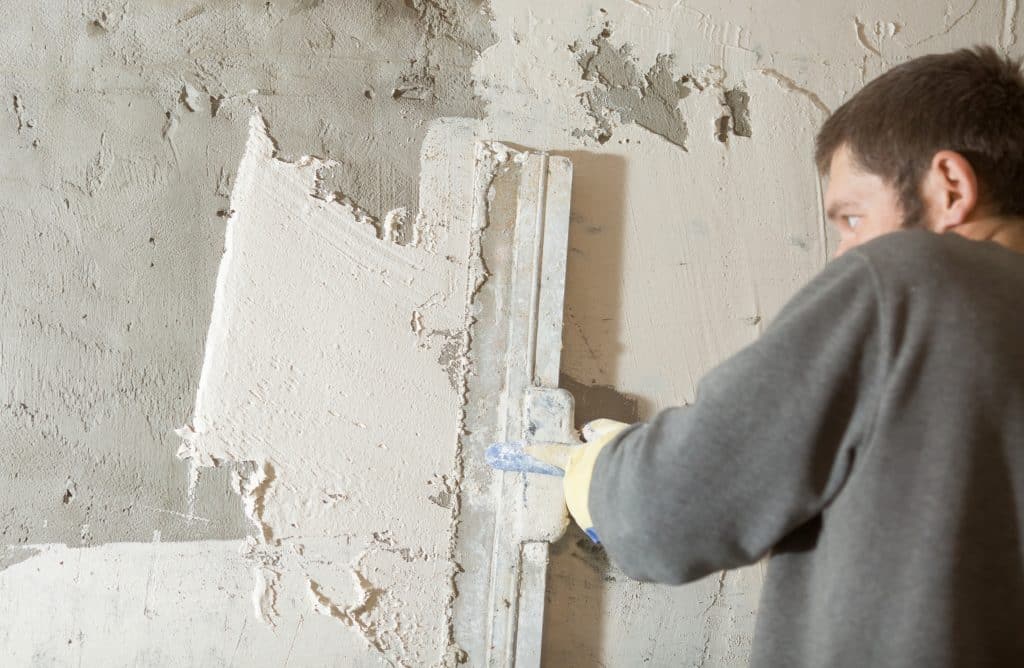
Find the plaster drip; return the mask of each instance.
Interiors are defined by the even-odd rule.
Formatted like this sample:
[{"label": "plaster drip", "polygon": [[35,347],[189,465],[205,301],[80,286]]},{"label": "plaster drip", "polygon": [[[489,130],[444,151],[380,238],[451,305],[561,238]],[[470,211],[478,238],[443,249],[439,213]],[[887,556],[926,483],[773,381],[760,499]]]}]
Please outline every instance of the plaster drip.
[{"label": "plaster drip", "polygon": [[870,43],[866,35],[865,25],[858,17],[854,17],[855,34],[860,45],[868,52],[880,58],[884,58],[879,49]]},{"label": "plaster drip", "polygon": [[[343,607],[336,604],[325,594],[321,585],[313,580],[308,578],[307,583],[311,605],[314,612],[337,619],[345,625],[356,629],[367,643],[387,658],[390,649],[384,641],[375,625],[364,618],[376,603],[381,591],[373,587],[369,581],[354,568],[351,573],[359,598],[355,604]],[[396,664],[389,660],[390,666]]]},{"label": "plaster drip", "polygon": [[1000,38],[1000,48],[1005,51],[1014,45],[1016,41],[1016,23],[1018,8],[1018,0],[1003,0],[1003,26]]},{"label": "plaster drip", "polygon": [[695,17],[697,25],[703,37],[707,42],[724,48],[733,49],[752,54],[756,53],[749,48],[750,38],[750,31],[743,26],[729,22],[720,22],[711,15],[684,4],[684,0],[676,0],[668,11],[673,14],[680,10]]},{"label": "plaster drip", "polygon": [[273,541],[273,533],[271,527],[263,521],[263,515],[265,508],[265,496],[275,478],[273,466],[269,462],[263,461],[254,463],[254,467],[244,476],[234,469],[231,473],[231,481],[232,489],[241,497],[245,514],[257,531],[261,542],[267,543]]},{"label": "plaster drip", "polygon": [[253,575],[253,582],[252,601],[255,615],[265,623],[272,627],[276,626],[275,621],[278,617],[277,602],[277,592],[276,587],[280,580],[280,573],[259,565],[254,565],[252,569]]}]

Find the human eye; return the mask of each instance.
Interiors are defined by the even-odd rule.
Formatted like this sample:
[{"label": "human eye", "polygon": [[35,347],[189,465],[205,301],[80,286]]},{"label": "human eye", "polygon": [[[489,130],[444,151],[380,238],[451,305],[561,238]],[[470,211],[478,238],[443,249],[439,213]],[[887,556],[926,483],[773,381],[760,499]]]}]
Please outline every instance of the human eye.
[{"label": "human eye", "polygon": [[851,230],[855,229],[859,225],[861,221],[861,216],[848,215],[843,217]]}]

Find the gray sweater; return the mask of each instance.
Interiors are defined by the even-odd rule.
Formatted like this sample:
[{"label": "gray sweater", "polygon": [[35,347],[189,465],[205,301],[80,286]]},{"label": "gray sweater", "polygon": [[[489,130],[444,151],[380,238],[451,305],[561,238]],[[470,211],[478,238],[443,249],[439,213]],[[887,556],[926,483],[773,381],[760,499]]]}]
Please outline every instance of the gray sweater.
[{"label": "gray sweater", "polygon": [[1024,256],[992,243],[920,231],[901,231],[880,237],[834,260],[786,305],[758,340],[722,363],[700,382],[694,405],[663,410],[649,422],[632,425],[600,453],[588,500],[597,532],[613,561],[634,578],[677,585],[770,556],[753,645],[752,665],[796,667],[939,666],[1024,666]]}]

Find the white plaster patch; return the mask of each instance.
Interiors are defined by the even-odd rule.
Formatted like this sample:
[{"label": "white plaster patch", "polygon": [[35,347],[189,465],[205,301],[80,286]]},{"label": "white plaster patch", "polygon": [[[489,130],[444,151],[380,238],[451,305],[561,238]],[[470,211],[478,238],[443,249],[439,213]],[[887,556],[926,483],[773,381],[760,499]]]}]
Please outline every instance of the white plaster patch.
[{"label": "white plaster patch", "polygon": [[[306,610],[336,618],[363,638],[369,648],[394,665],[429,665],[446,661],[450,619],[452,526],[458,505],[433,503],[438,479],[455,478],[463,399],[457,376],[465,371],[468,320],[466,304],[472,244],[468,224],[452,219],[449,210],[468,207],[470,199],[461,199],[459,168],[459,147],[465,147],[466,174],[472,167],[472,122],[440,122],[424,144],[424,161],[442,165],[439,179],[424,179],[419,226],[430,245],[397,245],[394,231],[409,218],[403,209],[388,213],[381,236],[347,205],[318,191],[317,176],[327,163],[309,156],[290,163],[280,159],[259,115],[253,117],[246,151],[237,174],[195,410],[178,455],[204,467],[227,461],[251,463],[232,482],[255,531],[245,550],[253,572],[252,606],[255,616],[278,628],[294,623],[283,601],[306,598]],[[361,584],[354,604],[349,601],[352,576]]]}]

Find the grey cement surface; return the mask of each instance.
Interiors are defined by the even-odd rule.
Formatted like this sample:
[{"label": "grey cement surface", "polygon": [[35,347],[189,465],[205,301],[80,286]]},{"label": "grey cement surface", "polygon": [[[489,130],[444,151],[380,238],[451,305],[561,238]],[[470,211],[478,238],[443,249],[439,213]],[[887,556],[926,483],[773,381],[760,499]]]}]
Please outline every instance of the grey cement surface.
[{"label": "grey cement surface", "polygon": [[374,218],[399,205],[416,211],[420,144],[429,120],[443,115],[479,115],[468,68],[479,51],[494,40],[479,0],[343,2],[309,0],[188,2],[141,0],[133,3],[106,1],[0,3],[0,134],[6,138],[0,169],[0,401],[0,544],[63,542],[77,546],[113,541],[188,540],[241,537],[249,531],[225,469],[201,472],[190,496],[188,465],[175,457],[179,441],[172,431],[188,421],[198,379],[233,174],[242,152],[247,118],[255,106],[263,112],[285,158],[312,152],[340,162],[325,181]]}]

